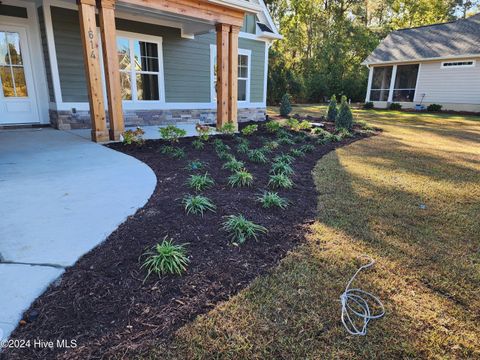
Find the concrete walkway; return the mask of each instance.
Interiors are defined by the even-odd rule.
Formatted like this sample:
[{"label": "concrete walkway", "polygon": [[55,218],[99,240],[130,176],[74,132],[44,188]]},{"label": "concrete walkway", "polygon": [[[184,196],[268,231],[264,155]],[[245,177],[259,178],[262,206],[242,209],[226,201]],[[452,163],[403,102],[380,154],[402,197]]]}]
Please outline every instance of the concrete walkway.
[{"label": "concrete walkway", "polygon": [[73,265],[77,259],[100,243],[130,215],[145,204],[156,186],[156,177],[150,168],[136,159],[94,143],[74,134],[50,129],[0,130],[0,340],[7,337],[17,325],[23,311],[45,290],[48,285],[62,274],[65,267]]}]

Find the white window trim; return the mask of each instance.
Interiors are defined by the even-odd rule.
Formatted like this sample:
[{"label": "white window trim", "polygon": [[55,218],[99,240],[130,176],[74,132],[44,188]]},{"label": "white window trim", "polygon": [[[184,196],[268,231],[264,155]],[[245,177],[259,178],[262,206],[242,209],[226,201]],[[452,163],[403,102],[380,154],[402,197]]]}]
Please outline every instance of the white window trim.
[{"label": "white window trim", "polygon": [[157,44],[158,52],[158,60],[159,72],[145,72],[147,73],[158,74],[158,78],[159,100],[139,100],[137,92],[136,78],[133,74],[138,73],[132,68],[130,72],[132,87],[131,91],[132,93],[132,100],[124,100],[122,101],[124,105],[130,104],[159,103],[165,103],[165,83],[164,79],[163,56],[163,47],[162,45],[163,41],[162,37],[148,35],[122,31],[116,31],[116,38],[123,38],[129,40],[130,58],[134,60],[134,50],[132,45],[134,41],[142,41]]},{"label": "white window trim", "polygon": [[[217,50],[217,46],[211,43],[210,48],[210,99],[212,104],[216,104],[215,78],[215,74],[214,67],[216,56]],[[246,105],[250,104],[250,96],[251,74],[251,50],[246,49],[242,49],[238,48],[238,55],[243,55],[248,56],[248,75],[246,89],[246,101],[238,101],[238,106]]]},{"label": "white window trim", "polygon": [[[468,60],[461,59],[457,60],[451,61],[446,61],[441,63],[441,68],[444,69],[451,69],[468,68],[475,67],[476,65],[476,60]],[[453,63],[470,63],[472,64],[451,65],[449,66],[445,64],[451,64]]]}]

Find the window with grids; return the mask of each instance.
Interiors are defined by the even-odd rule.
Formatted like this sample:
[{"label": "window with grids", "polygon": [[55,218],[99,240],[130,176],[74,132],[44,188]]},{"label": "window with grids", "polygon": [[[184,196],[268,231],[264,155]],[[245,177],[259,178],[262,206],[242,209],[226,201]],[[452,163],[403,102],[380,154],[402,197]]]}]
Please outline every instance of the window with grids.
[{"label": "window with grids", "polygon": [[27,97],[28,95],[23,60],[20,45],[20,37],[19,33],[13,32],[0,32],[0,83],[4,98],[5,97]]},{"label": "window with grids", "polygon": [[[237,100],[240,102],[248,102],[249,100],[250,69],[250,52],[247,50],[239,49],[238,62],[238,93]],[[217,68],[216,47],[213,47],[211,55],[212,65],[212,72],[211,76],[212,86],[212,101],[216,101],[217,97],[216,95],[217,91]]]},{"label": "window with grids", "polygon": [[154,100],[160,100],[160,61],[159,54],[161,50],[161,43],[143,41],[121,37],[117,37],[117,49],[119,65],[122,96],[123,100],[143,101]]}]

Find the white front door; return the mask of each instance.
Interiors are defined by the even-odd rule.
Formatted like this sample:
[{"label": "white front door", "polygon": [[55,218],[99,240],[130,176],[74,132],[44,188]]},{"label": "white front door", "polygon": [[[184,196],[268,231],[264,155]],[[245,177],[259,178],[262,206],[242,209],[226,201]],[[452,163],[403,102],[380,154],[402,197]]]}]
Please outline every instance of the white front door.
[{"label": "white front door", "polygon": [[39,118],[36,101],[36,97],[31,68],[30,54],[28,49],[27,34],[25,28],[10,26],[5,26],[0,24],[0,125],[11,124],[38,123]]}]

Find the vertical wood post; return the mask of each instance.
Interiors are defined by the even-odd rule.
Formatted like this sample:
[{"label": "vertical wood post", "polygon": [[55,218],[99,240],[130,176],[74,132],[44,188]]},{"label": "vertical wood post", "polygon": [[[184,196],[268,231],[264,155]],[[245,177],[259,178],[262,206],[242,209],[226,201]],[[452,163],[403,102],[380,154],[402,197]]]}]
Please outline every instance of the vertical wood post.
[{"label": "vertical wood post", "polygon": [[229,119],[235,126],[238,131],[238,121],[237,117],[238,113],[238,43],[240,27],[232,25],[230,30],[229,37],[229,66],[228,64],[229,72],[229,103],[228,107]]},{"label": "vertical wood post", "polygon": [[220,128],[228,122],[229,112],[228,106],[229,102],[229,65],[228,67],[229,59],[229,40],[230,26],[225,24],[216,24],[217,44],[217,128]]},{"label": "vertical wood post", "polygon": [[89,99],[91,122],[92,129],[91,132],[92,140],[96,142],[108,141],[109,138],[106,123],[106,119],[102,87],[101,72],[99,54],[99,43],[96,28],[95,9],[95,0],[77,0],[79,8],[79,13],[81,36],[83,47],[84,59],[87,81],[87,90]]},{"label": "vertical wood post", "polygon": [[99,11],[99,15],[102,44],[108,103],[108,108],[110,131],[109,129],[110,140],[119,140],[124,130],[124,123],[122,105],[122,98],[120,84],[120,77],[118,60],[116,42],[116,37],[115,16],[114,9],[116,0],[97,0]]}]

